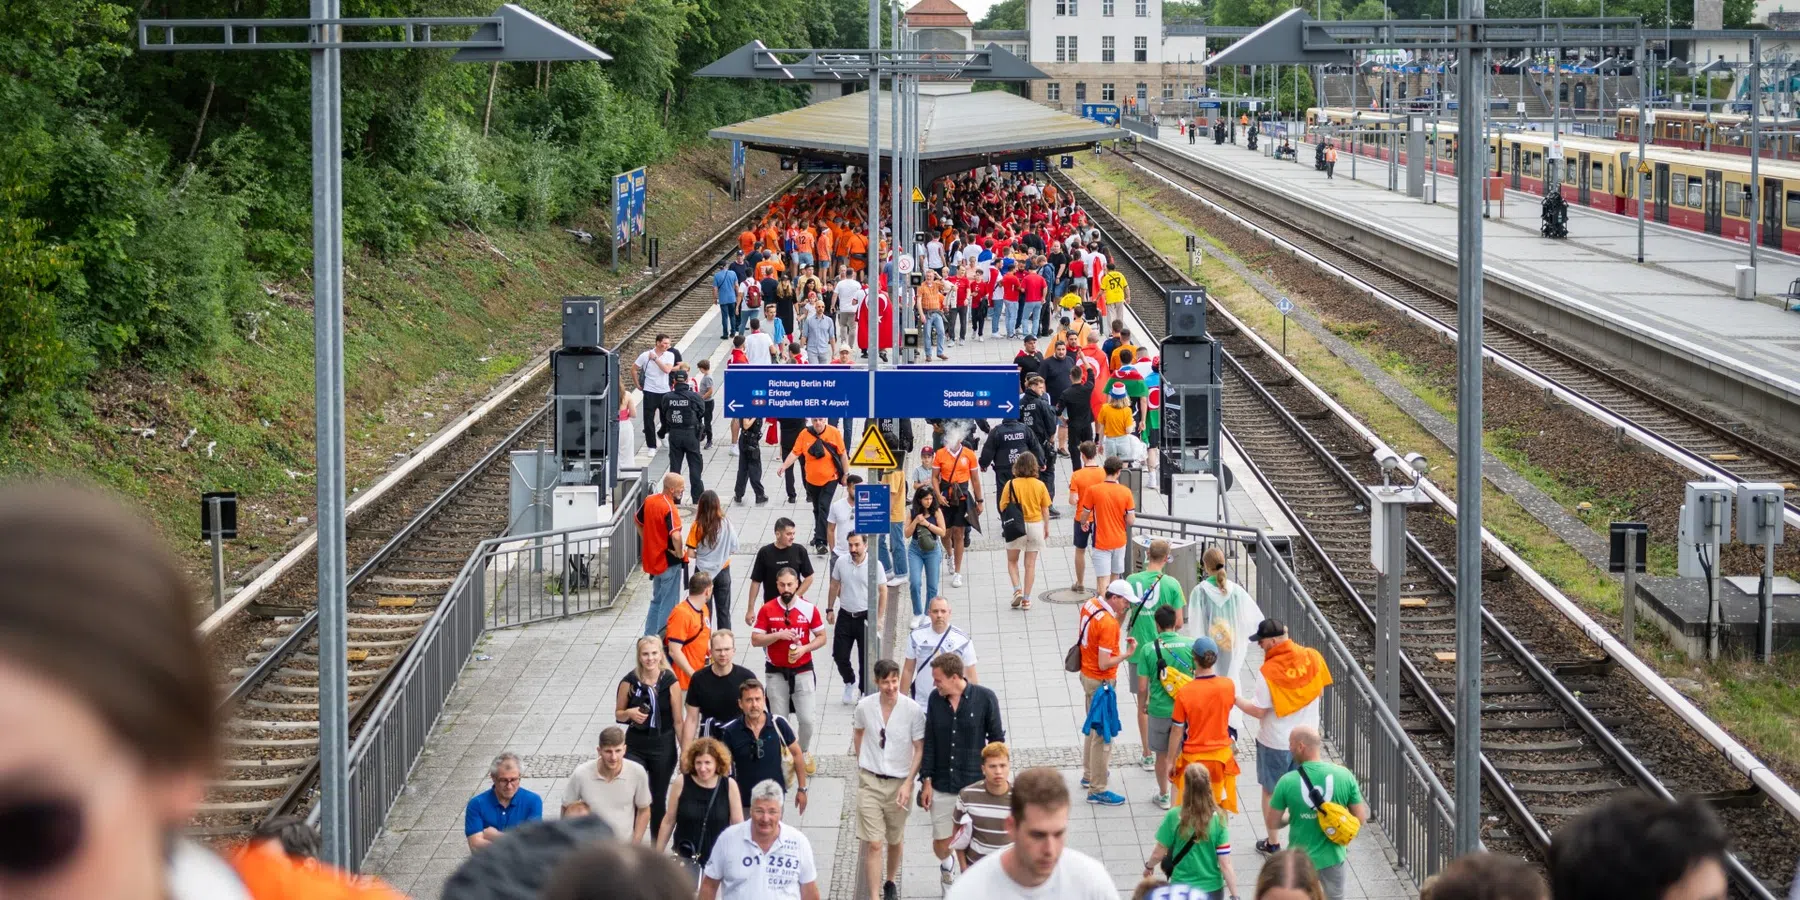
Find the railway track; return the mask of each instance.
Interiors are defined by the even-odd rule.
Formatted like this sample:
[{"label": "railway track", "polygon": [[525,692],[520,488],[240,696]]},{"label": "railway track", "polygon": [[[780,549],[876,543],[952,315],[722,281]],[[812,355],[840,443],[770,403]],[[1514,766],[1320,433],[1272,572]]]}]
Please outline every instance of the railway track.
[{"label": "railway track", "polygon": [[[1562,347],[1532,329],[1511,324],[1490,313],[1484,316],[1483,338],[1489,350],[1658,439],[1694,463],[1737,481],[1800,484],[1800,454],[1744,426],[1696,411],[1670,398],[1673,394]],[[1129,161],[1173,181],[1345,273],[1454,333],[1457,313],[1456,297],[1410,275],[1354,252],[1355,243],[1274,216],[1248,199],[1243,190],[1159,147],[1149,146],[1127,156]],[[1800,500],[1789,500],[1789,514],[1800,513]]]},{"label": "railway track", "polygon": [[[551,439],[546,376],[538,376],[414,476],[390,498],[351,523],[347,537],[352,568],[348,583],[349,714],[352,733],[360,727],[362,712],[372,709],[415,635],[426,624],[478,542],[503,533],[509,524],[509,450],[531,448]],[[303,811],[314,801],[318,759],[318,658],[315,572],[297,570],[268,589],[251,610],[264,616],[240,616],[213,633],[207,646],[228,684],[223,761],[189,830],[194,835],[226,842],[273,816]],[[734,223],[607,315],[608,334],[626,365],[663,331],[679,338],[713,306],[710,275],[734,246],[739,223]]]},{"label": "railway track", "polygon": [[[1556,826],[1622,790],[1637,788],[1664,794],[1702,794],[1714,803],[1734,837],[1736,854],[1729,867],[1735,894],[1767,898],[1791,876],[1800,830],[1781,810],[1765,805],[1749,781],[1564,620],[1528,583],[1489,554],[1484,560],[1482,661],[1484,841],[1490,849],[1541,860]],[[1374,659],[1374,571],[1369,561],[1368,485],[1381,479],[1370,444],[1278,362],[1261,342],[1215,306],[1208,319],[1225,352],[1223,427],[1300,531],[1294,569],[1349,647],[1365,660]],[[1401,616],[1402,723],[1447,786],[1454,783],[1455,615],[1454,522],[1434,508],[1410,516]],[[1159,286],[1189,284],[1186,277],[1090,197],[1085,203],[1139,297],[1161,297]],[[1159,340],[1167,333],[1160,303],[1134,303],[1132,309]],[[1059,184],[1085,194],[1065,178]]]}]

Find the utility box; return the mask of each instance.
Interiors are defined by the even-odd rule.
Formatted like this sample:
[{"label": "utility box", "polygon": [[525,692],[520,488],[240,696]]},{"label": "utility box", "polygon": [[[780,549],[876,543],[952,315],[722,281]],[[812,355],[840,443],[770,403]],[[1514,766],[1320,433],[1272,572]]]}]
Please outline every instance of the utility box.
[{"label": "utility box", "polygon": [[564,297],[562,303],[562,342],[565,349],[595,350],[603,347],[603,305],[599,297]]},{"label": "utility box", "polygon": [[[1170,542],[1170,556],[1164,570],[1167,576],[1181,585],[1184,597],[1190,594],[1197,584],[1200,558],[1203,548],[1199,541],[1182,539],[1162,538]],[[1131,569],[1135,572],[1144,570],[1147,564],[1149,543],[1158,538],[1143,536],[1134,536],[1130,545]]]},{"label": "utility box", "polygon": [[1757,292],[1756,267],[1740,264],[1735,266],[1735,296],[1741,300],[1754,300]]},{"label": "utility box", "polygon": [[1733,486],[1715,482],[1689,482],[1686,486],[1684,503],[1679,520],[1678,574],[1682,577],[1701,578],[1709,577],[1708,568],[1715,576],[1718,571],[1719,548],[1730,539]]},{"label": "utility box", "polygon": [[1170,479],[1169,507],[1171,516],[1207,522],[1218,522],[1224,520],[1220,507],[1221,492],[1219,478],[1209,473],[1176,473]]},{"label": "utility box", "polygon": [[1744,544],[1758,546],[1783,543],[1785,526],[1783,521],[1784,487],[1775,483],[1744,483],[1737,486],[1737,525],[1738,541]]}]

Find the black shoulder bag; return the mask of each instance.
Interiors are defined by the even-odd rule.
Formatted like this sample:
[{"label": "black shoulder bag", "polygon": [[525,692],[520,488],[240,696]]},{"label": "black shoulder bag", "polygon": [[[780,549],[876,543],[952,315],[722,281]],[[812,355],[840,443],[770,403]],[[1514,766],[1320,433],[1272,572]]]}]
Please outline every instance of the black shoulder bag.
[{"label": "black shoulder bag", "polygon": [[[1003,540],[1010,541],[1024,537],[1027,533],[1027,524],[1024,517],[1023,509],[1014,492],[1011,505],[1007,506],[1007,493],[1003,492],[1000,502],[1000,516]],[[1006,491],[1013,491],[1013,482],[1009,480]]]},{"label": "black shoulder bag", "polygon": [[1197,833],[1187,840],[1178,851],[1171,855],[1166,855],[1159,863],[1160,869],[1166,878],[1171,878],[1176,867],[1192,849],[1197,840]]},{"label": "black shoulder bag", "polygon": [[948,636],[949,630],[948,626],[931,653],[919,662],[915,669],[915,679],[913,683],[908,685],[908,695],[910,699],[917,700],[915,694],[917,683],[916,678],[919,671],[929,671],[929,666],[931,662],[940,652]]}]

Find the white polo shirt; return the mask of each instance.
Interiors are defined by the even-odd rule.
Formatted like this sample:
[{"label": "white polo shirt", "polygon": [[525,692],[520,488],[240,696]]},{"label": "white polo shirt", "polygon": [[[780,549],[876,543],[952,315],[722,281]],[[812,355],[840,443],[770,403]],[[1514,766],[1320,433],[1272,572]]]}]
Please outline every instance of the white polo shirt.
[{"label": "white polo shirt", "polygon": [[766,853],[752,838],[753,822],[747,819],[720,832],[703,874],[721,883],[718,896],[738,900],[800,900],[800,886],[817,882],[817,872],[811,846],[801,831],[785,822],[781,823],[779,836]]},{"label": "white polo shirt", "polygon": [[864,561],[859,565],[853,562],[848,552],[840,556],[834,556],[830,577],[839,584],[838,605],[846,613],[866,613],[869,607],[868,590],[868,568],[871,563],[875,566],[878,585],[887,580],[887,573],[878,560],[875,553],[865,550]]},{"label": "white polo shirt", "polygon": [[[890,778],[903,778],[911,774],[914,741],[924,740],[925,714],[922,706],[902,693],[896,699],[894,708],[885,723],[882,718],[880,693],[862,697],[853,711],[853,728],[864,731],[858,759],[859,768]],[[880,740],[884,728],[886,733],[885,748]]]},{"label": "white polo shirt", "polygon": [[959,657],[966,668],[978,664],[972,641],[968,634],[953,625],[941,634],[928,625],[911,632],[903,658],[915,661],[916,665],[911,696],[922,705],[934,689],[930,665],[937,655],[953,655]]}]

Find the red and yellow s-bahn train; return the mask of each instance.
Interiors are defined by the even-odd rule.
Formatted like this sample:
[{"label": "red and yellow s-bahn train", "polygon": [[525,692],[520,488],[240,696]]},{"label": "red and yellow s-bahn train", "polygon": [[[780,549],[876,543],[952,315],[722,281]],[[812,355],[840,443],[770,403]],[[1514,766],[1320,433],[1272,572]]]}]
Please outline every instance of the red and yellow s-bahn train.
[{"label": "red and yellow s-bahn train", "polygon": [[[1645,136],[1647,141],[1659,146],[1748,156],[1750,152],[1750,119],[1748,115],[1659,109],[1654,111],[1649,132]],[[1800,133],[1795,133],[1800,120],[1764,116],[1760,119],[1758,141],[1761,156],[1768,159],[1794,160],[1800,147]],[[1616,112],[1617,139],[1636,143],[1641,112],[1637,108],[1623,108]]]},{"label": "red and yellow s-bahn train", "polygon": [[[1560,141],[1564,165],[1559,168],[1565,197],[1570,203],[1635,218],[1640,191],[1634,190],[1633,181],[1641,180],[1648,198],[1646,219],[1681,228],[1746,242],[1749,238],[1751,209],[1749,157],[1652,144],[1640,161],[1636,142],[1565,136]],[[1766,159],[1760,161],[1761,245],[1800,254],[1800,163]],[[1542,194],[1553,139],[1545,132],[1490,133],[1488,143],[1493,152],[1489,175],[1499,177],[1508,188]],[[1405,129],[1404,117],[1365,114],[1355,117],[1355,127],[1363,132],[1362,142],[1351,141],[1342,130],[1351,127],[1351,117],[1340,110],[1308,110],[1309,129],[1309,140],[1323,133],[1345,150],[1355,144],[1361,156],[1386,160],[1382,132]],[[1456,126],[1442,123],[1425,136],[1428,153],[1434,140],[1438,172],[1452,175],[1459,146]],[[1407,156],[1402,148],[1399,157],[1403,164]]]}]

